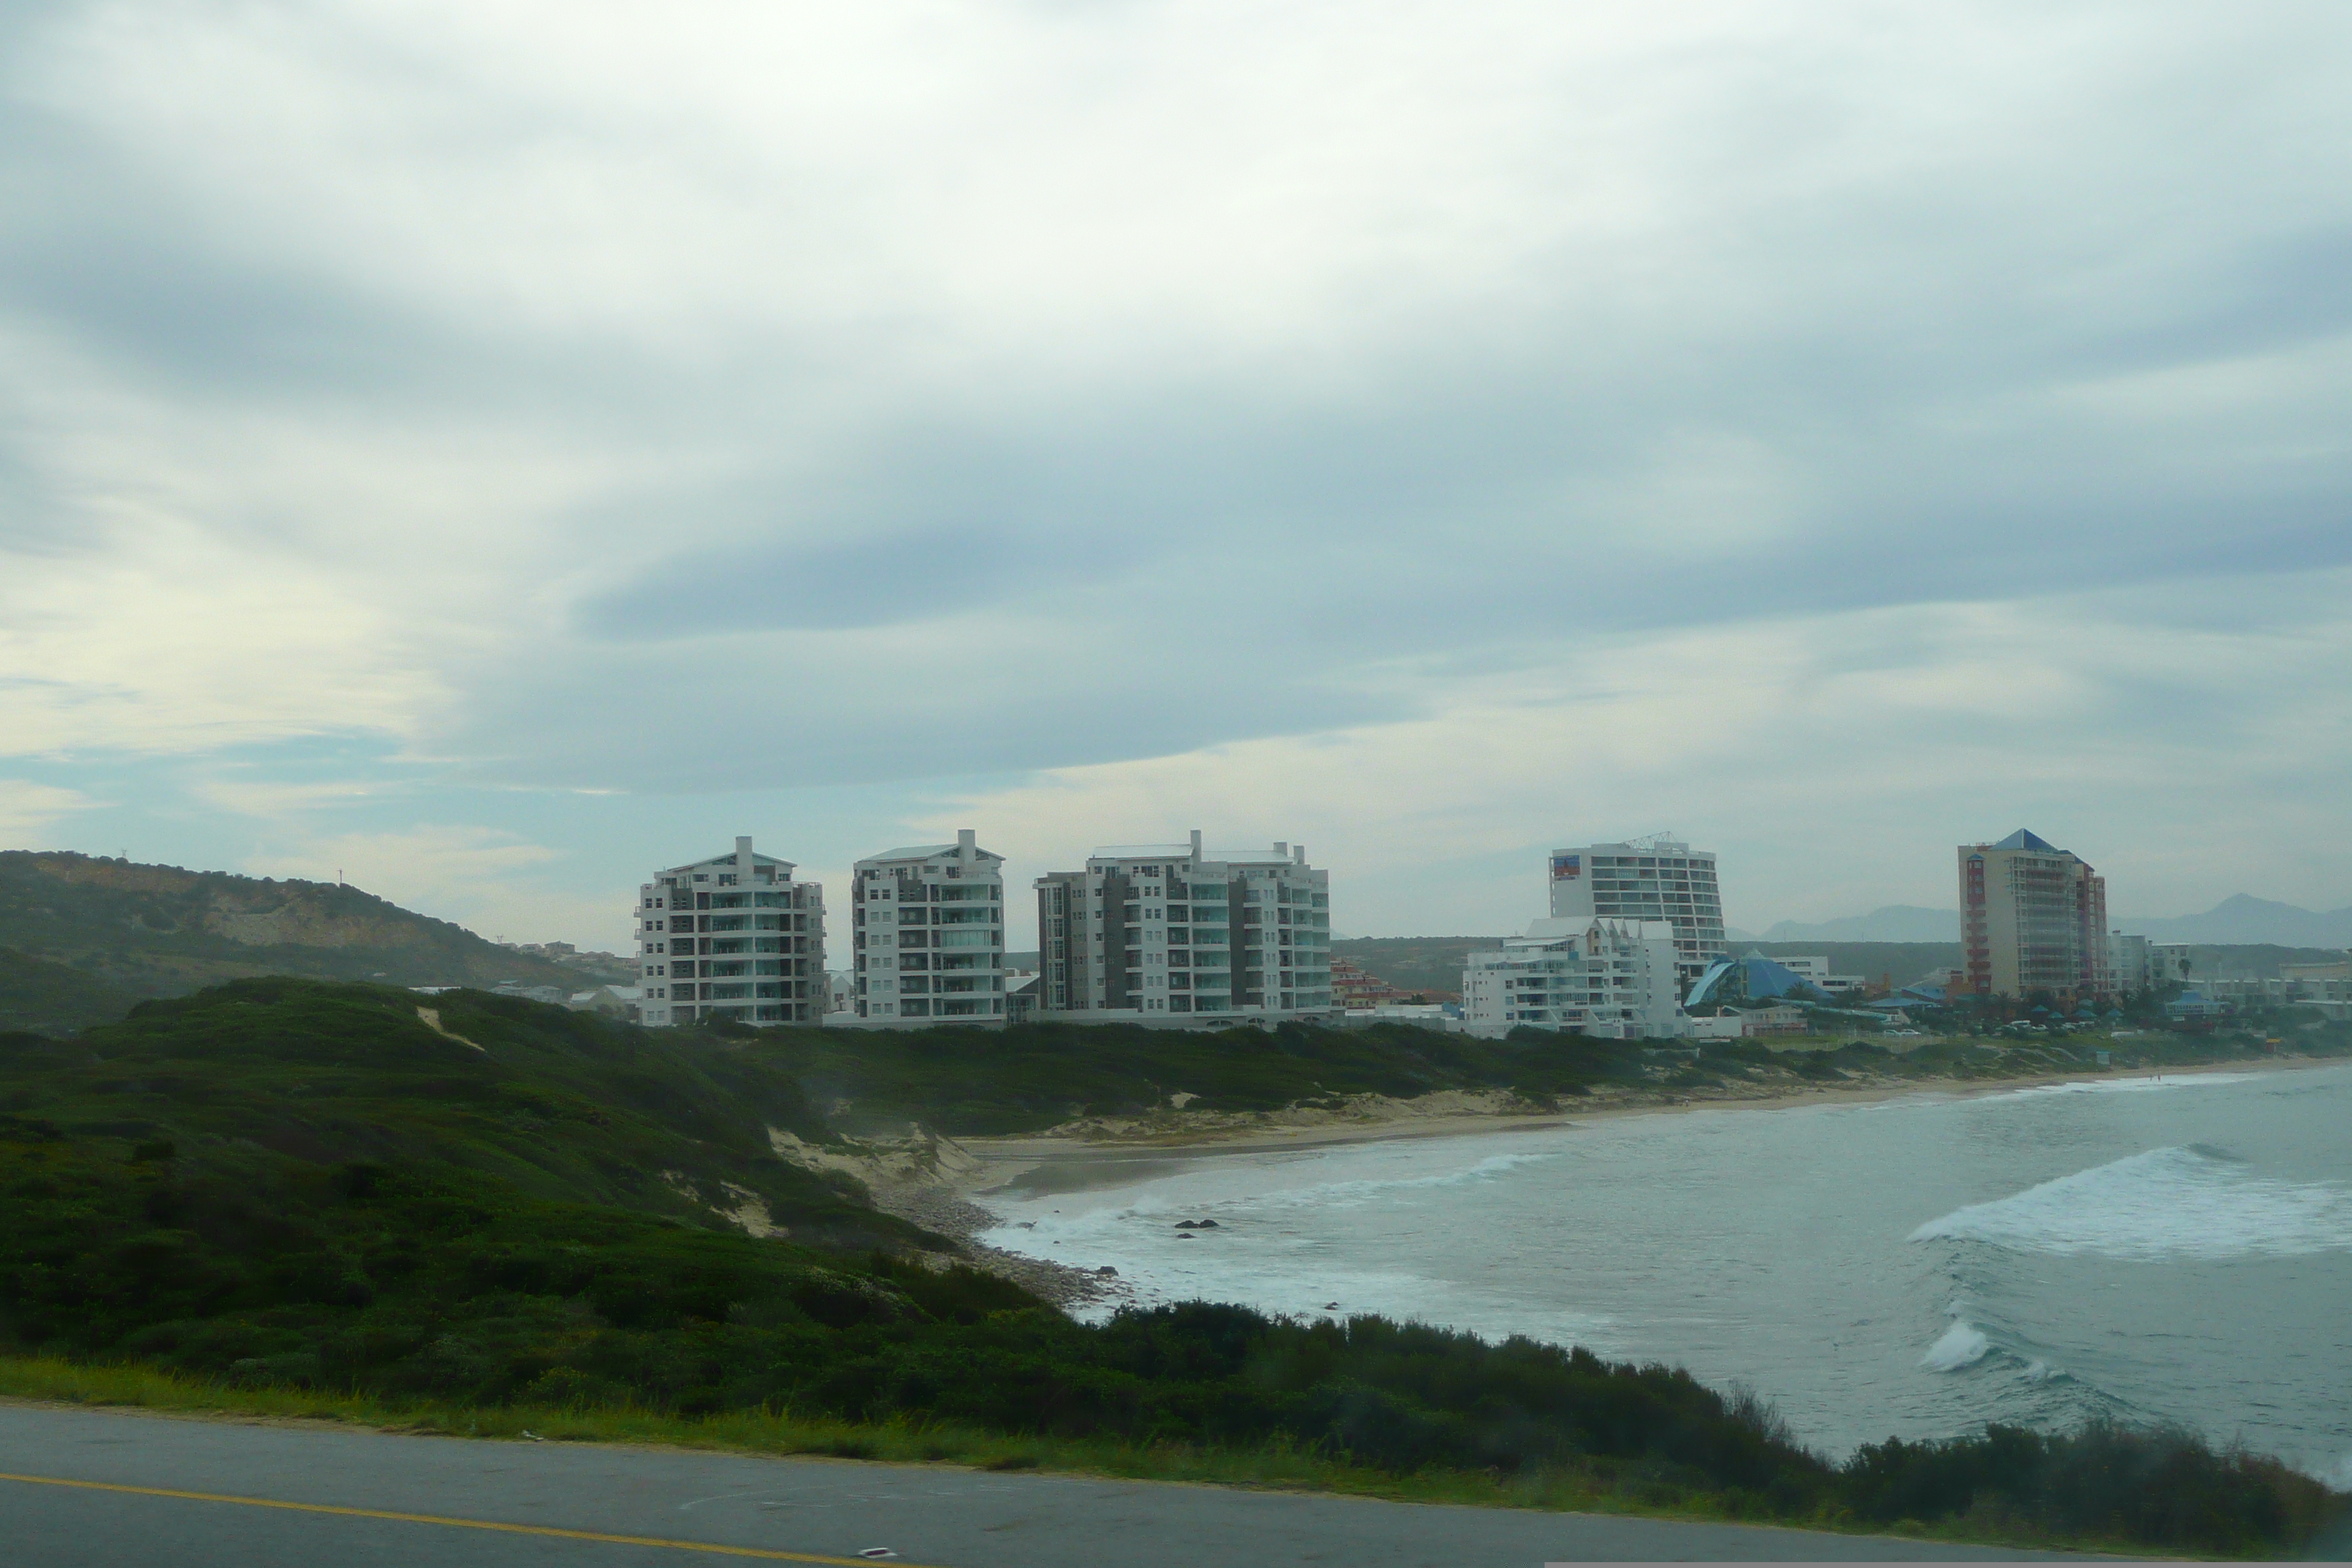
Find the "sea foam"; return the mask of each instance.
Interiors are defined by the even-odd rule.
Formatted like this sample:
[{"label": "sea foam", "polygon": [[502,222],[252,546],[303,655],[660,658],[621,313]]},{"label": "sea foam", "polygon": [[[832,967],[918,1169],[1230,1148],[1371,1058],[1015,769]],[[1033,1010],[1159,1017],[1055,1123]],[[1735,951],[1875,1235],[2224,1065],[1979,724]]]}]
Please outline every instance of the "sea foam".
[{"label": "sea foam", "polygon": [[2333,1184],[2298,1184],[2253,1176],[2243,1163],[2212,1150],[2189,1147],[2156,1149],[2039,1184],[2007,1198],[1962,1208],[1916,1227],[1909,1240],[1977,1240],[2019,1250],[2151,1261],[2313,1253],[2352,1248],[2352,1192]]}]

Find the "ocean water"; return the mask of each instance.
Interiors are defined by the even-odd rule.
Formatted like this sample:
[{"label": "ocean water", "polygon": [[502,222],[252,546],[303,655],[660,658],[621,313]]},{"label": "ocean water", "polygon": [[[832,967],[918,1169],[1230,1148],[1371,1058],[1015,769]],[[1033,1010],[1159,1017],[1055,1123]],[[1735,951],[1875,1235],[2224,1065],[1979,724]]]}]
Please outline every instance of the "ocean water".
[{"label": "ocean water", "polygon": [[[1996,1420],[2058,1430],[2097,1414],[2185,1424],[2352,1488],[2352,1068],[2107,1081],[1962,1097],[1603,1118],[1562,1129],[1138,1163],[1118,1184],[1060,1192],[1071,1172],[1052,1167],[983,1201],[1004,1219],[991,1243],[1081,1267],[1114,1266],[1143,1301],[1208,1297],[1307,1317],[1371,1313],[1587,1346],[1609,1358],[1679,1363],[1714,1384],[1743,1384],[1775,1402],[1801,1439],[1840,1456],[1864,1440],[1955,1435]],[[1216,1219],[1207,1232],[1173,1229],[1178,1219]]]}]

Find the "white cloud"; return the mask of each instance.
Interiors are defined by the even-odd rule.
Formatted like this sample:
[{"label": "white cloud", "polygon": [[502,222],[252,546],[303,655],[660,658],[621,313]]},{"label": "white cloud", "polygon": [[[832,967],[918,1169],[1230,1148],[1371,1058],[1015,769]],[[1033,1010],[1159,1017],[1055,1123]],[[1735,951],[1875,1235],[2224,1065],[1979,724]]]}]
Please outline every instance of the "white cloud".
[{"label": "white cloud", "polygon": [[[628,842],[673,830],[679,795],[855,786],[917,804],[945,778],[1047,776],[1003,800],[1043,836],[1063,791],[1103,816],[1189,816],[1365,853],[1427,836],[1455,856],[1508,857],[1560,831],[1672,826],[1748,855],[1772,915],[1848,912],[1793,845],[1825,823],[1902,855],[1993,807],[1953,785],[1969,768],[2044,815],[2096,806],[2174,846],[2146,886],[2347,897],[2340,863],[2287,846],[2274,824],[2342,837],[2326,774],[2347,679],[2277,623],[2283,585],[2347,564],[2352,257],[2352,24],[2339,6],[1771,5],[1263,7],[1160,0],[1097,6],[448,4],[180,5],[63,0],[0,16],[0,751],[92,770],[122,754],[189,757],[195,812],[232,821],[330,809],[397,835],[432,803],[221,753],[331,735],[473,787],[635,791]],[[1504,871],[1463,862],[1465,894],[1435,902],[1403,851],[1357,925],[1500,918]],[[2180,778],[2231,779],[2263,820],[2191,823]],[[626,889],[648,858],[623,841],[580,850],[567,877]],[[1318,822],[1318,766],[1384,781]],[[426,891],[462,901],[538,872],[512,866]],[[1938,868],[1885,874],[1933,902]],[[2078,609],[2137,584],[2137,614]]]},{"label": "white cloud", "polygon": [[17,779],[0,778],[0,848],[36,848],[55,847],[47,830],[52,825],[97,804],[79,791]]},{"label": "white cloud", "polygon": [[[1539,911],[1543,849],[1670,828],[1722,855],[1727,915],[1738,925],[1857,912],[1886,902],[1948,903],[1954,845],[2032,825],[2107,871],[2114,906],[2150,913],[2208,907],[2262,869],[2272,895],[2325,903],[2352,883],[2336,783],[2352,764],[2352,697],[2334,675],[2352,664],[2352,618],[2327,605],[2352,574],[2279,595],[2275,623],[2258,631],[2182,632],[2154,591],[1845,615],[1558,648],[1538,671],[1447,688],[1423,719],[1050,773],[1034,782],[955,800],[932,824],[982,822],[991,846],[1027,864],[1074,863],[1095,844],[1168,839],[1200,826],[1216,844],[1300,839],[1334,875],[1335,923],[1355,933],[1399,935],[1514,930]],[[2171,708],[2179,721],[2152,728],[2142,708]]]}]

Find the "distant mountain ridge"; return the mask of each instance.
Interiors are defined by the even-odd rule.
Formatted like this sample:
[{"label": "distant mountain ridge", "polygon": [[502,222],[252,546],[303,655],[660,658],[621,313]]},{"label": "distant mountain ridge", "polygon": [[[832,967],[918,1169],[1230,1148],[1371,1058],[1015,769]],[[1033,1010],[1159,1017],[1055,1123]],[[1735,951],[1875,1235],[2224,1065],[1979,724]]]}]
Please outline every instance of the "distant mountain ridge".
[{"label": "distant mountain ridge", "polygon": [[[2110,928],[2165,941],[2219,946],[2268,945],[2290,948],[2341,949],[2352,946],[2352,907],[2321,912],[2239,893],[2201,913],[2174,917],[2109,917]],[[1730,940],[1771,942],[1953,942],[1960,939],[1958,910],[1892,904],[1862,915],[1813,922],[1780,921],[1758,936],[1734,933]]]},{"label": "distant mountain ridge", "polygon": [[2352,907],[2319,912],[2242,893],[2225,900],[2204,913],[2176,917],[2110,919],[2112,928],[2166,941],[2220,945],[2267,944],[2289,947],[2341,949],[2352,946]]},{"label": "distant mountain ridge", "polygon": [[1754,940],[1779,942],[1805,941],[1910,943],[1958,942],[1960,933],[1958,910],[1906,905],[1883,906],[1865,915],[1839,918],[1819,922],[1779,921]]}]

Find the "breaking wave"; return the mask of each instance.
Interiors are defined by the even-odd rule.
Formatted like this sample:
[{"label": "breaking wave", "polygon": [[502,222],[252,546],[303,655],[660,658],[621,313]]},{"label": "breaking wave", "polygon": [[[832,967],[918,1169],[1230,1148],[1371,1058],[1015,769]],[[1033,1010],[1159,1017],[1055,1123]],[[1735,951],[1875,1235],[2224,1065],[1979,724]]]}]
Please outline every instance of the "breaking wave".
[{"label": "breaking wave", "polygon": [[1922,1357],[1921,1365],[1937,1372],[1954,1372],[1973,1364],[1983,1358],[1991,1347],[1988,1336],[1964,1319],[1955,1319],[1948,1329]]},{"label": "breaking wave", "polygon": [[1977,1240],[2018,1250],[2065,1255],[2090,1254],[2138,1262],[2262,1255],[2302,1255],[2352,1248],[2352,1192],[2336,1184],[2284,1182],[2252,1175],[2243,1163],[2218,1150],[2191,1146],[2153,1150],[2039,1184],[2005,1199],[1968,1206],[1920,1226],[1910,1240]]}]

